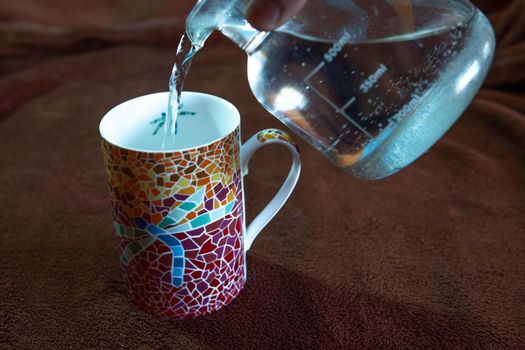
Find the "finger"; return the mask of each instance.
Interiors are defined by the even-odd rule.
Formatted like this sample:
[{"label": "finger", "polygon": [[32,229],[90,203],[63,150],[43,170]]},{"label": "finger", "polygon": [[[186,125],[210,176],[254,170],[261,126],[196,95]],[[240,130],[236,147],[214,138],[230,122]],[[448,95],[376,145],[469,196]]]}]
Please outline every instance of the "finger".
[{"label": "finger", "polygon": [[260,30],[269,31],[277,28],[300,11],[308,0],[252,0],[245,16],[252,26]]}]

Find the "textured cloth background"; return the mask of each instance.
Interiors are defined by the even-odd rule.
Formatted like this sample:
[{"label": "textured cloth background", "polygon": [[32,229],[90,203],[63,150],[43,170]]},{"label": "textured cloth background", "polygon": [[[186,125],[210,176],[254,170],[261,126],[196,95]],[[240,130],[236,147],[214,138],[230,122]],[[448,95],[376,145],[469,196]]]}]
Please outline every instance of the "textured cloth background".
[{"label": "textured cloth background", "polygon": [[[463,117],[437,145],[410,167],[385,180],[366,183],[343,174],[302,141],[303,174],[291,199],[255,242],[248,255],[248,284],[237,300],[221,312],[193,321],[162,321],[135,308],[126,296],[115,246],[98,133],[99,120],[112,106],[136,96],[166,89],[175,49],[191,1],[0,0],[0,348],[179,348],[183,349],[230,348],[314,349],[347,348],[525,348],[525,16],[525,0],[477,2],[491,16],[500,42],[493,68],[485,86]],[[216,94],[233,102],[241,110],[244,140],[260,128],[285,127],[261,108],[252,96],[247,84],[244,52],[217,36],[196,58],[185,89]],[[245,180],[248,212],[250,219],[265,205],[286,175],[290,160],[288,152],[277,147],[258,152],[252,161],[250,174]]]}]

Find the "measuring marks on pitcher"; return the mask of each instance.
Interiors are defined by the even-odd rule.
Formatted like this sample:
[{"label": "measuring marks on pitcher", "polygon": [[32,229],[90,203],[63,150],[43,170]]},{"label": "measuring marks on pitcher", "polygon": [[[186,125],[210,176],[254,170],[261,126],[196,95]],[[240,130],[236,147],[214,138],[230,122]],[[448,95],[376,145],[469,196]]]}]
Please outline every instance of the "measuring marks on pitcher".
[{"label": "measuring marks on pitcher", "polygon": [[[361,133],[367,137],[367,139],[372,139],[373,135],[371,134],[345,111],[357,101],[357,97],[353,96],[348,99],[343,105],[339,106],[324,94],[315,85],[312,79],[320,70],[333,60],[334,56],[327,53],[325,56],[329,55],[329,59],[325,57],[325,61],[321,62],[318,66],[303,79],[303,81],[307,86],[307,88],[311,90],[335,110],[336,113],[342,116]],[[366,89],[366,92],[377,83],[381,75],[373,74],[361,85],[362,89]],[[332,149],[338,145],[344,137],[355,130],[349,129],[342,133],[330,144],[330,148]],[[342,128],[347,128],[349,124],[344,124]],[[383,64],[382,67],[387,68]]]},{"label": "measuring marks on pitcher", "polygon": [[370,46],[362,46],[350,43],[353,37],[344,30],[342,37],[325,50],[320,63],[308,74],[304,78],[302,82],[312,94],[324,101],[325,109],[319,110],[319,124],[326,127],[334,133],[325,139],[325,146],[329,149],[341,148],[344,142],[346,152],[350,146],[355,153],[360,151],[385,130],[402,119],[409,117],[418,107],[425,92],[428,88],[428,79],[423,75],[424,71],[416,69],[401,73],[393,64],[393,59],[381,60],[375,60]]},{"label": "measuring marks on pitcher", "polygon": [[[373,137],[368,131],[355,120],[347,114],[346,109],[348,108],[357,101],[357,97],[353,96],[348,99],[342,106],[339,106],[324,94],[310,80],[326,65],[328,65],[334,61],[341,52],[346,44],[352,39],[352,35],[345,30],[341,38],[334,43],[325,53],[323,56],[323,61],[312,71],[306,76],[303,80],[307,87],[319,96],[323,100],[334,109],[336,113],[344,117],[350,124],[354,126],[357,130],[348,129],[342,133],[334,140],[333,139],[330,148],[333,149],[347,135],[351,133],[352,131],[366,135],[367,139],[372,139]],[[376,84],[379,79],[387,70],[386,66],[381,64],[380,70],[371,76],[361,84],[360,89],[362,93],[366,93]],[[348,128],[348,124],[343,124],[344,129]],[[320,82],[322,85],[322,80]]]}]

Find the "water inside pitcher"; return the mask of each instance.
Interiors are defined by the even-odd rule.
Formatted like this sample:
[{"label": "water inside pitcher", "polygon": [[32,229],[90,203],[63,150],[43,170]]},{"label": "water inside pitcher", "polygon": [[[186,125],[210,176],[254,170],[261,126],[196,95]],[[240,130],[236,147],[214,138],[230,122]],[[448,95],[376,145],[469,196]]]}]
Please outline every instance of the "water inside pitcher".
[{"label": "water inside pitcher", "polygon": [[358,178],[375,179],[386,177],[405,167],[424,153],[449,129],[470,103],[486,76],[494,55],[495,41],[493,30],[485,16],[469,2],[464,0],[360,0],[311,0],[295,17],[273,32],[261,32],[251,27],[244,17],[247,1],[215,0],[201,0],[195,6],[187,20],[186,33],[193,46],[201,47],[212,32],[217,29],[242,48],[248,55],[248,79],[252,92],[262,106],[346,172]]}]

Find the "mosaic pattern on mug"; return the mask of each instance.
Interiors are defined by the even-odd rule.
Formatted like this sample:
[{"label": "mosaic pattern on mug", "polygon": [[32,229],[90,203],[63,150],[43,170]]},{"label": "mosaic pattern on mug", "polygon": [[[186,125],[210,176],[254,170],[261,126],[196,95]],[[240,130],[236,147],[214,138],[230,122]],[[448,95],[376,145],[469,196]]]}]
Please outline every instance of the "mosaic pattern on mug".
[{"label": "mosaic pattern on mug", "polygon": [[229,303],[240,291],[244,284],[244,256],[242,230],[243,208],[241,176],[239,166],[239,133],[238,129],[230,135],[208,146],[182,152],[162,153],[136,152],[119,148],[103,140],[103,150],[106,161],[115,226],[121,261],[124,266],[128,287],[134,300],[146,309],[172,317],[192,317],[216,310]]},{"label": "mosaic pattern on mug", "polygon": [[259,142],[264,143],[271,141],[276,141],[276,140],[291,144],[295,146],[296,150],[300,153],[298,145],[294,142],[292,138],[285,132],[281,130],[277,129],[270,128],[261,131],[257,134],[257,138]]}]

